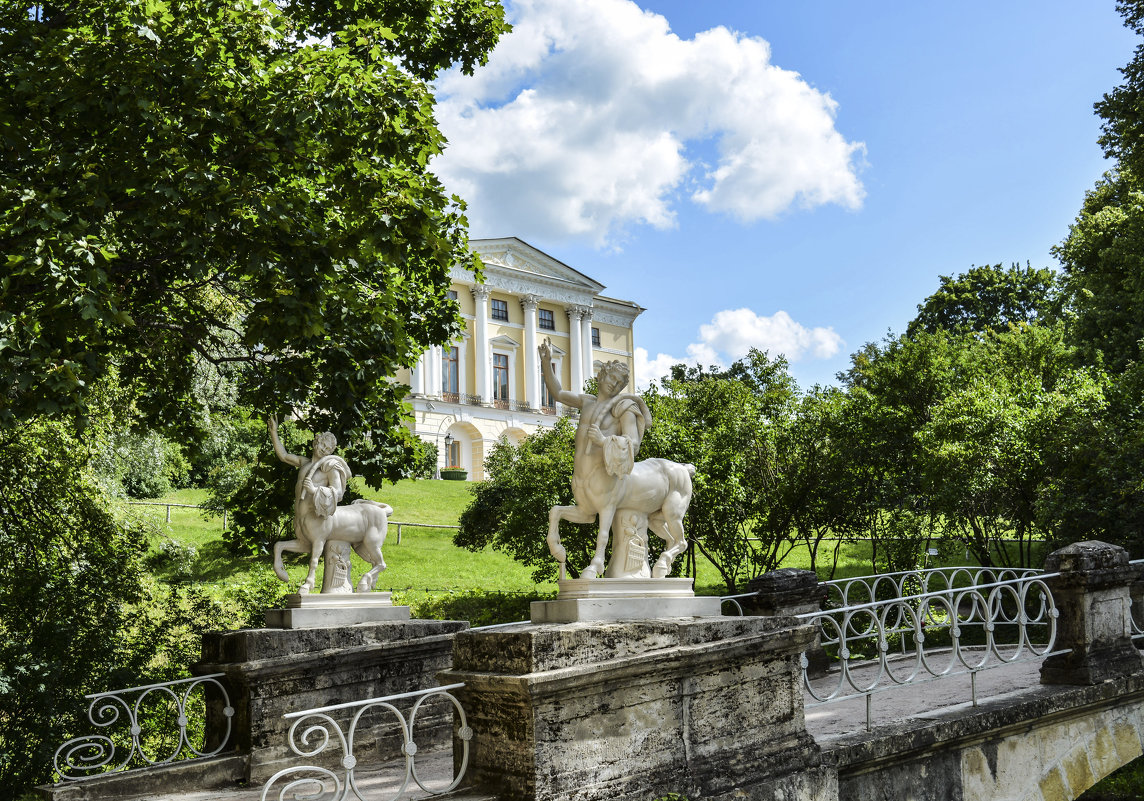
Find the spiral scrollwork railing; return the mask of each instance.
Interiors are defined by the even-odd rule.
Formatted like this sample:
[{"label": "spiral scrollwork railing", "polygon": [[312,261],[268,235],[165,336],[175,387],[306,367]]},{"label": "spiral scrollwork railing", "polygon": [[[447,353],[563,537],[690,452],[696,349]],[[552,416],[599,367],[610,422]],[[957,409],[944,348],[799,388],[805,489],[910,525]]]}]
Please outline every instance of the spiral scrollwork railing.
[{"label": "spiral scrollwork railing", "polygon": [[[225,674],[218,673],[94,694],[84,696],[89,701],[88,718],[93,725],[109,732],[74,738],[64,743],[54,754],[54,767],[60,781],[81,781],[114,772],[121,772],[174,762],[214,756],[221,752],[229,740],[234,712],[225,687],[219,680]],[[189,732],[188,706],[197,691],[209,688],[221,694],[225,731],[212,750],[196,747]],[[175,723],[175,730],[150,732],[148,711],[157,702],[169,704]],[[122,724],[122,731],[113,727]],[[163,749],[160,754],[151,749]]]},{"label": "spiral scrollwork railing", "polygon": [[[296,798],[342,800],[352,797],[362,801],[369,801],[354,776],[359,764],[355,752],[355,736],[364,713],[378,708],[392,714],[401,731],[405,774],[398,790],[387,801],[396,801],[410,788],[411,782],[425,792],[435,795],[451,791],[460,784],[467,769],[469,756],[469,741],[474,737],[461,704],[451,691],[465,686],[459,683],[440,687],[306,710],[285,715],[286,720],[293,720],[288,736],[291,751],[303,758],[318,757],[333,743],[341,751],[340,772],[316,765],[296,765],[280,770],[268,779],[263,788],[261,799],[275,797],[280,801]],[[435,789],[427,786],[417,771],[416,758],[418,747],[414,740],[414,725],[418,712],[426,701],[434,697],[443,697],[451,703],[460,724],[457,734],[462,744],[462,758],[451,784]],[[417,698],[407,716],[393,702]],[[339,719],[348,714],[349,719],[344,728]],[[271,795],[276,785],[280,785],[276,796]]]},{"label": "spiral scrollwork railing", "polygon": [[[957,674],[970,674],[972,701],[976,704],[976,674],[982,670],[1042,658],[1059,652],[1054,650],[1058,612],[1046,580],[1057,574],[1035,573],[958,587],[953,577],[938,577],[940,589],[846,605],[798,616],[817,625],[822,646],[837,660],[836,669],[813,680],[807,674],[808,659],[802,658],[804,682],[810,698],[808,706],[866,696],[868,727],[870,694]],[[879,585],[870,583],[862,591],[877,597]],[[977,570],[969,569],[978,578],[989,577]],[[888,586],[900,588],[910,586],[900,583]]]}]

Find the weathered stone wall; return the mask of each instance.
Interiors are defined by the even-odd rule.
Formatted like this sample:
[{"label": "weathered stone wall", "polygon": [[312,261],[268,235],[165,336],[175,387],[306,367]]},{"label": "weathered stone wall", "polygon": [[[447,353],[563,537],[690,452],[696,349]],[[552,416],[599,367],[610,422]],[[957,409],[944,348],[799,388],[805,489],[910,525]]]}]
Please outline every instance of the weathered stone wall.
[{"label": "weathered stone wall", "polygon": [[1113,770],[1144,754],[1144,675],[1111,680],[1091,687],[1043,687],[1019,699],[995,700],[936,721],[913,720],[896,730],[851,735],[824,747],[824,761],[839,770],[839,801],[1071,801]]},{"label": "weathered stone wall", "polygon": [[[205,634],[202,661],[193,668],[197,674],[225,672],[235,710],[234,733],[236,750],[250,755],[248,781],[262,782],[277,770],[296,761],[289,750],[287,739],[290,723],[281,716],[291,712],[434,687],[437,673],[451,665],[452,636],[469,625],[459,621],[414,620],[318,629],[256,629]],[[364,728],[356,738],[356,750],[381,758],[396,755],[401,732],[395,722],[379,714],[375,726]],[[448,742],[452,723],[451,709],[439,705],[418,714],[419,742]],[[214,729],[221,717],[221,705],[216,698],[207,712]],[[341,760],[340,750],[328,747],[328,759]]]},{"label": "weathered stone wall", "polygon": [[747,618],[680,619],[636,622],[521,626],[459,634],[454,643],[454,669],[441,674],[443,683],[466,682],[460,694],[472,728],[477,731],[470,758],[471,780],[503,801],[598,801],[641,801],[674,791],[695,799],[833,799],[832,773],[822,769],[818,747],[805,731],[798,656],[812,638],[812,629],[789,618]]}]

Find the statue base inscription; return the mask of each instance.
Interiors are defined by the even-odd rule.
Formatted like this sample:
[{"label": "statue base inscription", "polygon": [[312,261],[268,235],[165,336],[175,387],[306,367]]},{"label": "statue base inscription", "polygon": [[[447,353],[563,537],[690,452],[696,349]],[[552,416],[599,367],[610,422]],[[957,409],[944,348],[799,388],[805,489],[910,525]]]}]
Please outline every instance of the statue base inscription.
[{"label": "statue base inscription", "polygon": [[268,628],[290,629],[336,627],[366,623],[410,620],[409,606],[393,606],[390,592],[372,592],[368,593],[294,594],[287,596],[287,609],[270,609],[265,612],[265,621]]},{"label": "statue base inscription", "polygon": [[558,582],[558,599],[551,601],[540,601],[531,603],[531,621],[535,624],[604,621],[626,621],[697,617],[716,617],[721,615],[721,599],[717,597],[694,596],[692,578],[597,578],[593,579],[566,579]]}]

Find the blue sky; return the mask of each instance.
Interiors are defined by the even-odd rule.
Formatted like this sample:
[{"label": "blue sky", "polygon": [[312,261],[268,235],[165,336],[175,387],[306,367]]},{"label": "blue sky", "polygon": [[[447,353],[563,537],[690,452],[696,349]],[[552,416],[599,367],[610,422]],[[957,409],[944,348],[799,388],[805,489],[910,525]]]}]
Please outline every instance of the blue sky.
[{"label": "blue sky", "polygon": [[1136,44],[1109,0],[962,2],[958,4],[664,0],[522,0],[506,4],[516,28],[472,79],[450,73],[438,80],[439,118],[451,145],[436,167],[449,187],[468,199],[473,237],[516,235],[607,285],[607,294],[636,301],[648,309],[636,322],[638,379],[644,383],[675,361],[729,364],[751,345],[786,355],[801,386],[830,382],[863,344],[902,330],[942,275],[956,274],[975,264],[1020,262],[1053,267],[1050,248],[1065,236],[1087,190],[1108,167],[1096,143],[1100,125],[1091,105],[1116,84]]}]

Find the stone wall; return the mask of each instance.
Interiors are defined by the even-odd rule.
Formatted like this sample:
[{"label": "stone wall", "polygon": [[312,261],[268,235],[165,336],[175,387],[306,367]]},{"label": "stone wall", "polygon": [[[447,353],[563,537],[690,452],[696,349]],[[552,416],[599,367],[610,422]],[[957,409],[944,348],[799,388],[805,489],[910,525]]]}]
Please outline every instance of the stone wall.
[{"label": "stone wall", "polygon": [[[249,755],[248,781],[260,783],[282,767],[295,762],[286,742],[291,723],[283,718],[285,713],[424,689],[436,685],[436,674],[451,664],[452,635],[469,627],[467,622],[416,620],[317,629],[256,629],[205,634],[202,660],[194,669],[197,674],[225,672],[234,707],[235,748]],[[389,720],[382,720],[356,737],[359,748],[374,750],[379,759],[396,755],[400,742],[399,728]],[[451,710],[444,707],[419,714],[419,741],[447,743],[452,723]],[[216,698],[208,711],[212,723],[221,719],[221,705]],[[328,757],[338,761],[342,755],[330,747]]]}]

